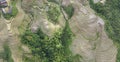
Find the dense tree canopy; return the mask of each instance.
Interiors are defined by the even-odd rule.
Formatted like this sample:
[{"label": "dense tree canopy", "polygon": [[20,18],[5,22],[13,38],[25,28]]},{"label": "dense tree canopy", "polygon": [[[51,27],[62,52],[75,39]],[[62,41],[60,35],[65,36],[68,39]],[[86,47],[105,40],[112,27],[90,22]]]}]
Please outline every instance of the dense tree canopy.
[{"label": "dense tree canopy", "polygon": [[[23,34],[21,40],[22,38],[22,43],[26,45],[28,45],[32,52],[32,55],[41,59],[42,60],[37,61],[40,62],[38,61],[45,62],[73,62],[73,57],[69,49],[69,46],[72,41],[72,33],[69,26],[69,24],[67,21],[65,28],[62,30],[58,30],[57,33],[56,31],[52,37],[49,37],[45,34],[39,29],[37,32],[38,33],[33,33],[29,30],[28,30]],[[25,62],[29,61],[31,61],[27,59],[29,58],[24,59],[27,61]],[[36,59],[33,59],[34,62]]]}]

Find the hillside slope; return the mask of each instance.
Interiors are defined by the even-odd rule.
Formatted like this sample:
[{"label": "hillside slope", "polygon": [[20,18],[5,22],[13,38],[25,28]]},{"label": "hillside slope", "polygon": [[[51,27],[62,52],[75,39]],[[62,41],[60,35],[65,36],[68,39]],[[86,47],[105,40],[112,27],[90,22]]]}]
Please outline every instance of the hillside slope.
[{"label": "hillside slope", "polygon": [[[70,45],[70,49],[73,55],[77,55],[77,54],[81,56],[81,60],[77,62],[116,62],[116,59],[117,49],[113,42],[107,35],[104,28],[105,24],[104,20],[97,15],[95,13],[90,7],[88,0],[65,0],[61,1],[57,0],[22,0],[18,0],[16,6],[18,10],[18,13],[13,19],[7,20],[1,16],[0,23],[0,45],[0,51],[3,51],[2,47],[5,42],[7,41],[9,46],[12,53],[12,55],[11,57],[13,58],[14,62],[23,62],[23,55],[26,53],[30,54],[28,57],[34,57],[32,56],[31,56],[31,51],[30,46],[28,46],[24,44],[20,43],[22,42],[21,37],[24,33],[27,30],[31,30],[31,32],[36,33],[39,29],[40,28],[50,39],[58,29],[62,29],[66,26],[65,23],[67,20],[69,23],[70,28],[74,35],[72,43]],[[8,30],[10,26],[10,28],[12,29]],[[51,2],[51,1],[55,1],[56,2]],[[30,39],[32,39],[31,38],[27,37]],[[73,8],[70,7],[74,6],[73,7]],[[52,12],[50,11],[51,9],[52,11]],[[30,40],[32,41],[34,39]],[[5,22],[8,21],[10,22]],[[47,39],[49,38],[44,38]],[[2,60],[0,61],[1,62],[2,62]],[[34,59],[36,59],[35,57]],[[51,14],[53,15],[50,15]]]},{"label": "hillside slope", "polygon": [[71,47],[74,54],[78,54],[82,55],[83,59],[82,62],[116,62],[116,58],[117,50],[112,40],[107,37],[109,36],[107,36],[104,28],[104,24],[105,24],[103,20],[103,18],[102,20],[99,16],[95,15],[95,13],[89,6],[87,1],[85,2],[86,4],[84,7],[83,2],[81,2],[82,0],[78,2],[78,0],[74,0],[74,3],[73,4],[75,8],[75,13],[70,21],[70,25],[73,32],[76,36],[73,42]]}]

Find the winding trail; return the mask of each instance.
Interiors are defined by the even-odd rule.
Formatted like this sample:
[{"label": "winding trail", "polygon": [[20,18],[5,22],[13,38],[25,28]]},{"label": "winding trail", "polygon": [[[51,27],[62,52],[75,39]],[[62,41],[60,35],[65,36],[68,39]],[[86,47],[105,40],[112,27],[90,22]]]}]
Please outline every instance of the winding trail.
[{"label": "winding trail", "polygon": [[11,29],[10,36],[12,32],[12,36],[10,37],[9,38],[10,41],[9,42],[10,48],[11,46],[12,56],[14,60],[14,62],[22,62],[22,59],[21,54],[19,49],[20,45],[20,39],[18,37],[19,33],[18,28],[21,24],[23,21],[25,14],[21,7],[21,2],[22,1],[18,0],[16,6],[18,10],[18,14],[16,16],[12,21],[11,25]]}]

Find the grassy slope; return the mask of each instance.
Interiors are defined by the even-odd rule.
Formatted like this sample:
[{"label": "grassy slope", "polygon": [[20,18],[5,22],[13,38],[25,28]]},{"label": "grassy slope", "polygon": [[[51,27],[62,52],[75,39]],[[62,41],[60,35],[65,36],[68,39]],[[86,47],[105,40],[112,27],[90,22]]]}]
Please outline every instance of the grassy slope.
[{"label": "grassy slope", "polygon": [[[73,57],[74,58],[74,56],[72,56],[72,55],[69,49],[69,46],[72,41],[72,37],[71,39],[72,34],[70,28],[69,29],[69,25],[67,22],[66,25],[62,32],[61,31],[61,30],[57,32],[56,31],[52,38],[50,38],[46,35],[40,30],[39,29],[37,33],[33,33],[30,31],[29,30],[25,32],[25,33],[22,37],[22,43],[28,46],[29,46],[30,50],[31,49],[33,57],[32,56],[32,60],[31,60],[27,57],[25,56],[23,56],[27,58],[23,59],[26,61],[24,62],[32,61],[36,61],[51,62],[70,62],[77,61],[80,59],[75,59],[74,61]],[[40,59],[41,60],[35,59],[35,58],[35,57]],[[76,57],[80,57],[81,56],[76,56]]]},{"label": "grassy slope", "polygon": [[116,45],[117,43],[118,51],[117,58],[117,62],[120,62],[120,38],[119,40],[120,34],[120,10],[119,12],[120,8],[120,3],[119,5],[120,0],[106,0],[106,1],[105,5],[104,5],[100,3],[98,3],[94,4],[93,1],[94,0],[90,0],[89,2],[92,9],[94,9],[97,14],[105,20],[105,29],[110,39],[111,38],[114,42]]}]

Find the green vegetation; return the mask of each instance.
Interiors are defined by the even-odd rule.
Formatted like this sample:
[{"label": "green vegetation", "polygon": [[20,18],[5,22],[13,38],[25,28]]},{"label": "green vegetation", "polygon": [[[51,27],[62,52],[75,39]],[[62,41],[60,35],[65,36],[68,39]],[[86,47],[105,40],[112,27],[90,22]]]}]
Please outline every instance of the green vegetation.
[{"label": "green vegetation", "polygon": [[[60,0],[58,4],[56,0],[47,0],[48,2],[52,2],[53,4],[52,5],[49,5],[49,8],[48,7],[47,16],[48,16],[48,20],[52,21],[53,23],[58,23],[58,19],[60,15],[63,8],[66,13],[68,16],[67,20],[69,20],[73,16],[74,13],[74,7],[72,6],[72,4],[68,5],[68,6],[62,6],[61,4],[62,4]],[[55,2],[56,4],[54,4]],[[49,4],[50,4],[50,3]]]},{"label": "green vegetation", "polygon": [[3,49],[4,47],[4,52],[1,52],[0,54],[0,58],[4,60],[2,61],[9,62],[14,62],[11,56],[11,51],[8,45],[6,44],[4,44]]},{"label": "green vegetation", "polygon": [[82,57],[78,54],[76,54],[73,58],[73,62],[82,62],[80,61]]},{"label": "green vegetation", "polygon": [[52,4],[54,5],[50,5],[47,12],[48,20],[49,20],[54,23],[58,23],[58,19],[60,15],[60,11],[59,6],[55,4],[56,5]]},{"label": "green vegetation", "polygon": [[11,1],[12,11],[11,13],[3,14],[3,17],[8,20],[12,17],[15,17],[17,15],[18,11],[18,9],[16,7],[16,1]]},{"label": "green vegetation", "polygon": [[21,35],[24,34],[24,33],[29,26],[30,26],[31,22],[29,19],[25,18],[24,18],[22,23],[21,24],[18,28],[19,32]]},{"label": "green vegetation", "polygon": [[11,51],[8,45],[6,43],[4,46],[4,58],[3,56],[4,60],[6,60],[8,62],[14,62],[11,56]]},{"label": "green vegetation", "polygon": [[120,44],[117,44],[118,50],[117,57],[116,60],[117,58],[116,62],[120,62]]},{"label": "green vegetation", "polygon": [[117,47],[118,46],[117,62],[120,62],[120,38],[119,40],[120,34],[120,2],[119,4],[120,0],[106,0],[106,3],[104,5],[100,3],[98,3],[94,4],[93,1],[94,0],[89,0],[89,1],[91,8],[93,8],[99,16],[100,16],[104,19],[105,19],[106,24],[105,25],[105,29],[110,39],[111,38],[114,42],[116,45],[118,43]]},{"label": "green vegetation", "polygon": [[74,6],[73,8],[72,4],[68,5],[67,7],[63,6],[62,7],[67,14],[68,15],[68,19],[69,19],[73,16],[74,12]]},{"label": "green vegetation", "polygon": [[[32,33],[30,29],[29,31],[29,29],[25,31],[21,37],[21,42],[29,47],[31,51],[31,53],[27,53],[23,54],[23,58],[24,62],[80,62],[80,60],[81,56],[79,55],[77,55],[73,56],[71,50],[70,52],[69,45],[71,44],[73,36],[73,34],[69,26],[68,19],[66,19],[66,24],[64,28],[57,31],[50,37],[43,33],[41,29],[39,29],[36,33]],[[57,4],[55,4],[55,0],[48,0],[49,4],[50,5],[45,5],[49,8],[46,8],[46,12],[47,14],[48,20],[54,23],[58,23],[58,19],[61,13],[60,14],[61,10],[60,11],[61,7],[61,6]],[[71,12],[67,10],[69,13]],[[70,7],[69,9],[71,9]],[[72,17],[71,15],[70,17]]]},{"label": "green vegetation", "polygon": [[69,54],[70,52],[69,48],[68,48],[72,41],[73,34],[69,26],[68,20],[67,22],[66,20],[66,24],[62,32],[61,37],[62,45],[63,45],[65,50],[67,51],[65,52]]},{"label": "green vegetation", "polygon": [[27,62],[36,62],[34,61],[39,62],[72,62],[76,60],[79,60],[77,59],[74,60],[73,56],[69,48],[70,43],[71,45],[73,35],[70,29],[69,24],[70,23],[66,22],[66,25],[64,29],[62,30],[58,30],[57,33],[56,31],[52,37],[49,37],[41,31],[41,29],[38,30],[37,33],[33,33],[29,30],[28,30],[23,34],[25,35],[22,35],[21,39],[22,43],[28,46],[32,52],[31,54],[32,56],[30,57],[26,56],[28,55],[24,56],[24,61]]},{"label": "green vegetation", "polygon": [[52,2],[57,4],[59,3],[55,0],[47,0],[48,2]]}]

